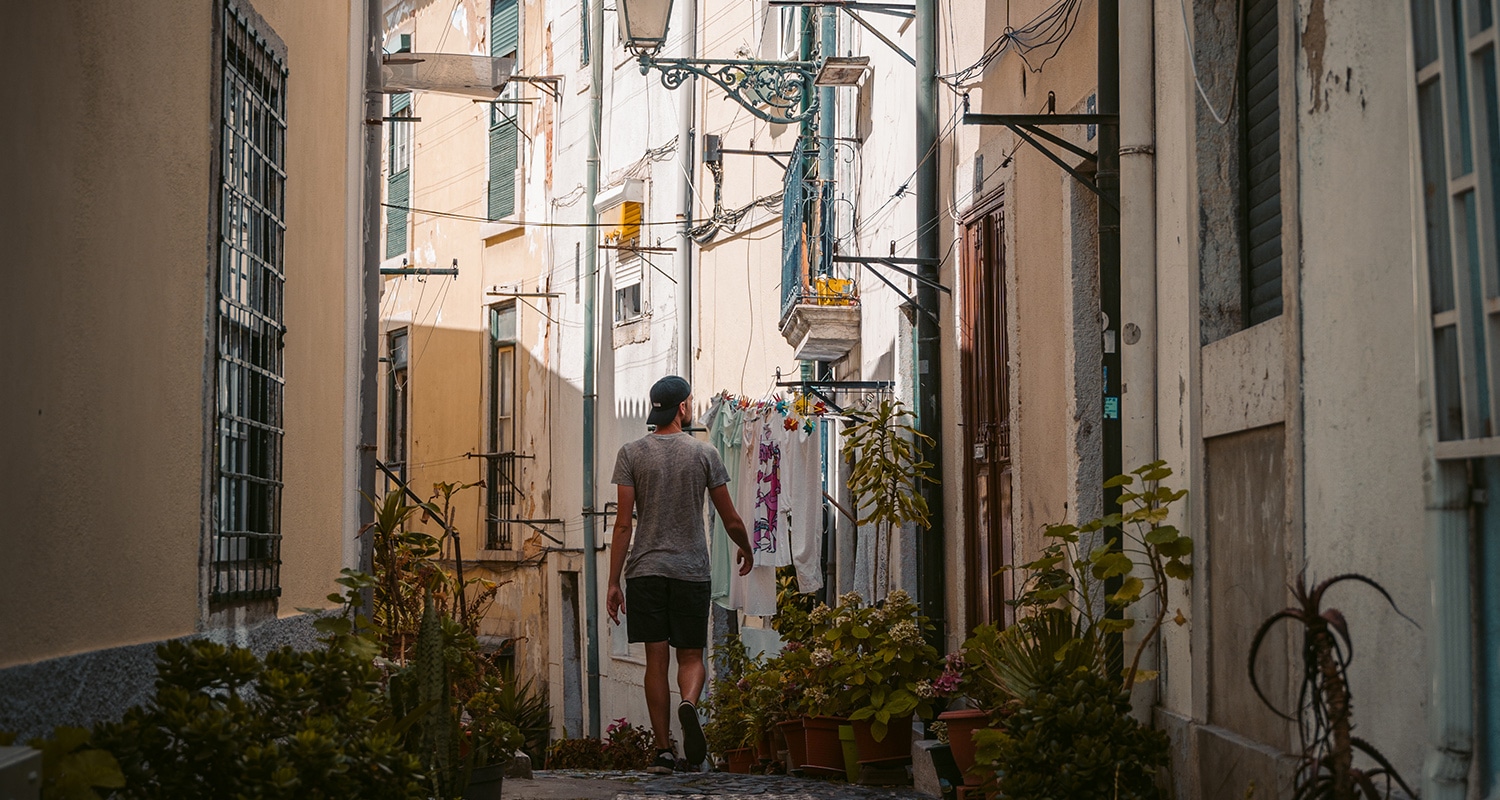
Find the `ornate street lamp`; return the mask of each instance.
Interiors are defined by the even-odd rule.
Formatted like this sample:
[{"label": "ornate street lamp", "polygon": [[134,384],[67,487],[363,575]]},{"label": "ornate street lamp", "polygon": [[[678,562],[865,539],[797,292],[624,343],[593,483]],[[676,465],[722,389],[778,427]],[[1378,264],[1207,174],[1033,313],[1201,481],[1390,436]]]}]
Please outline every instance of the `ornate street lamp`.
[{"label": "ornate street lamp", "polygon": [[823,70],[829,61],[846,62],[851,59],[825,59],[818,61],[789,61],[742,59],[694,59],[658,58],[656,54],[665,42],[673,0],[616,0],[622,38],[628,50],[637,56],[643,75],[653,68],[660,70],[662,84],[669,89],[676,89],[692,76],[701,76],[715,83],[733,99],[761,119],[776,124],[796,123],[814,117],[817,112],[817,97],[810,89],[815,85],[848,85],[857,81],[862,70],[833,70]]}]

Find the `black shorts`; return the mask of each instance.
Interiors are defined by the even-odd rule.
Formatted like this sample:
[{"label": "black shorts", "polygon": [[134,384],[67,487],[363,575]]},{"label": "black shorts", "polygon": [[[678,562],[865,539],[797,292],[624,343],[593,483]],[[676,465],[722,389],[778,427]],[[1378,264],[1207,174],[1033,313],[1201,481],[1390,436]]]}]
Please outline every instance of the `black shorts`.
[{"label": "black shorts", "polygon": [[687,581],[659,576],[640,576],[626,579],[626,622],[628,641],[634,643],[668,642],[674,649],[702,649],[706,647],[711,589],[708,581]]}]

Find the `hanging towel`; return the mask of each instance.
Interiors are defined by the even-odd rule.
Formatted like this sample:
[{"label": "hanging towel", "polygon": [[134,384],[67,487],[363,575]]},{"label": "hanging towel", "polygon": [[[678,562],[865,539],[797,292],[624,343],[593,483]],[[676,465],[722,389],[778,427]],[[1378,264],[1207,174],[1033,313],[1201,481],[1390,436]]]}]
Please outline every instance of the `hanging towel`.
[{"label": "hanging towel", "polygon": [[782,451],[782,502],[787,533],[790,543],[790,558],[795,567],[799,591],[806,593],[815,592],[823,586],[822,561],[824,531],[823,478],[821,422],[812,417],[802,418],[789,417],[797,422],[796,429],[787,429]]},{"label": "hanging towel", "polygon": [[[741,448],[741,434],[739,428],[741,414],[738,408],[721,395],[716,397],[702,421],[709,429],[709,441],[717,450],[729,476],[730,499],[734,498],[742,469]],[[729,538],[723,521],[714,509],[710,508],[712,523],[710,534],[711,598],[724,605],[730,590],[730,576],[734,566],[734,554],[737,548]],[[743,513],[738,505],[735,511]]]}]

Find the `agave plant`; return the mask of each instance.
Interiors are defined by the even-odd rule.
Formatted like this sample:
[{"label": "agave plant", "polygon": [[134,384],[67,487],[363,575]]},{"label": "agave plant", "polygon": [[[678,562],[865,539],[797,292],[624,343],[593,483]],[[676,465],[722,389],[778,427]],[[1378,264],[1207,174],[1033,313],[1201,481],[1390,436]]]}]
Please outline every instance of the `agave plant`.
[{"label": "agave plant", "polygon": [[[1293,795],[1294,800],[1383,800],[1390,796],[1392,782],[1412,796],[1416,796],[1387,758],[1366,741],[1352,735],[1352,702],[1347,673],[1354,654],[1347,620],[1339,609],[1322,609],[1323,598],[1330,588],[1347,580],[1362,583],[1376,590],[1400,616],[1416,624],[1398,608],[1389,593],[1373,579],[1353,572],[1328,578],[1308,591],[1305,576],[1299,576],[1293,591],[1295,604],[1268,617],[1257,630],[1249,652],[1249,675],[1252,687],[1264,704],[1279,716],[1299,724],[1302,752]],[[1266,636],[1275,625],[1284,620],[1300,624],[1304,628],[1303,673],[1295,716],[1277,708],[1259,686],[1255,665]],[[1376,763],[1374,768],[1364,769],[1352,765],[1356,750]]]}]

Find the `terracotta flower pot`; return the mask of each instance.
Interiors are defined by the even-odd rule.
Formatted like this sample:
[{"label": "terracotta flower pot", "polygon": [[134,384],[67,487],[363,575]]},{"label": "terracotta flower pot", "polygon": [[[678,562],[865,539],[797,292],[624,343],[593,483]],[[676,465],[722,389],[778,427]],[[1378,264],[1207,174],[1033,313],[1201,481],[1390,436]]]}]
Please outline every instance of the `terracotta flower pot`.
[{"label": "terracotta flower pot", "polygon": [[884,739],[880,741],[876,741],[871,730],[871,720],[858,720],[853,722],[856,745],[861,763],[894,761],[911,758],[912,729],[911,725],[912,715],[908,714],[901,718],[891,718]]},{"label": "terracotta flower pot", "polygon": [[950,747],[954,760],[963,776],[966,785],[980,785],[983,781],[970,773],[975,761],[976,747],[973,737],[975,731],[987,726],[989,721],[988,712],[976,708],[945,712],[937,718],[947,724]]},{"label": "terracotta flower pot", "polygon": [[806,761],[805,736],[802,719],[795,719],[779,723],[777,727],[784,737],[787,744],[788,771],[801,768]]},{"label": "terracotta flower pot", "polygon": [[845,718],[821,717],[803,717],[803,725],[806,739],[804,768],[810,768],[823,771],[827,774],[841,775],[845,773],[842,743],[839,736],[839,726],[848,722]]},{"label": "terracotta flower pot", "polygon": [[773,760],[775,754],[772,744],[772,738],[770,730],[764,730],[757,739],[754,746],[755,756],[758,761],[767,762]]},{"label": "terracotta flower pot", "polygon": [[752,748],[739,748],[726,752],[725,756],[728,763],[728,771],[732,773],[747,774],[751,772],[751,768],[754,762],[754,752]]}]

